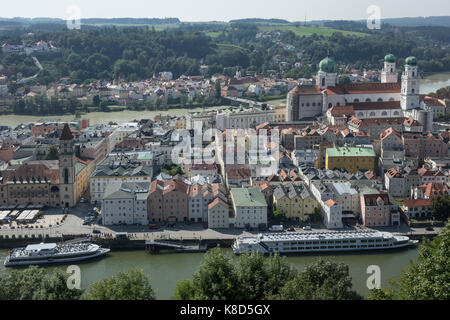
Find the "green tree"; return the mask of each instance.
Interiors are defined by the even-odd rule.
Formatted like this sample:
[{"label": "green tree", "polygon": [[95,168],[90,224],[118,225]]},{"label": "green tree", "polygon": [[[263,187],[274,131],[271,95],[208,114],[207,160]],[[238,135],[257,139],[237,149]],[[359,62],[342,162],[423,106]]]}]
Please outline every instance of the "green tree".
[{"label": "green tree", "polygon": [[89,291],[85,298],[88,300],[154,300],[156,299],[154,291],[150,284],[150,279],[140,270],[130,270],[127,272],[121,272],[108,278],[95,282],[90,286]]},{"label": "green tree", "polygon": [[430,204],[431,214],[435,219],[440,220],[446,221],[448,219],[450,212],[450,195],[439,195],[432,198]]},{"label": "green tree", "polygon": [[93,105],[98,108],[100,105],[100,101],[101,103],[100,97],[97,95],[96,94],[93,98]]},{"label": "green tree", "polygon": [[272,255],[269,257],[265,257],[261,254],[254,253],[250,254],[244,254],[239,257],[236,268],[237,272],[238,282],[240,285],[240,292],[237,298],[247,300],[256,300],[271,299],[277,296],[280,290],[288,280],[292,279],[296,273],[289,263],[287,261],[285,257],[281,257],[278,255]]},{"label": "green tree", "polygon": [[7,86],[8,92],[12,94],[13,96],[16,93],[19,87],[17,83],[15,82],[9,82]]},{"label": "green tree", "polygon": [[280,210],[275,210],[273,213],[275,219],[280,220],[285,219],[286,215],[284,211]]},{"label": "green tree", "polygon": [[224,251],[219,248],[215,248],[207,252],[203,261],[199,268],[194,274],[192,280],[185,280],[177,284],[174,296],[174,298],[180,298],[192,300],[227,300],[236,299],[240,285],[237,278],[237,274],[231,259]]},{"label": "green tree", "polygon": [[215,97],[218,101],[221,97],[221,88],[220,81],[218,80],[216,80],[215,85]]},{"label": "green tree", "polygon": [[286,283],[286,284],[280,291],[279,298],[286,300],[338,300],[361,299],[362,297],[352,290],[352,280],[349,274],[349,270],[348,266],[342,263],[337,263],[327,259],[320,259],[311,265],[307,266],[304,270],[298,273],[296,277]]},{"label": "green tree", "polygon": [[321,221],[322,217],[321,216],[320,209],[316,207],[315,209],[314,207],[314,212],[312,216],[311,217],[311,221],[316,222]]},{"label": "green tree", "polygon": [[81,297],[82,291],[77,289],[69,289],[67,285],[68,274],[59,270],[49,271],[35,266],[31,266],[24,270],[15,270],[0,275],[0,300],[77,300]]},{"label": "green tree", "polygon": [[49,150],[44,159],[47,160],[58,160],[59,158],[59,152],[57,147],[55,146],[50,146]]},{"label": "green tree", "polygon": [[391,286],[380,290],[376,290],[371,292],[367,299],[385,299],[408,300],[450,300],[450,223],[447,223],[437,236],[431,241],[425,238],[419,248],[418,262],[411,265],[400,277],[391,280]]}]

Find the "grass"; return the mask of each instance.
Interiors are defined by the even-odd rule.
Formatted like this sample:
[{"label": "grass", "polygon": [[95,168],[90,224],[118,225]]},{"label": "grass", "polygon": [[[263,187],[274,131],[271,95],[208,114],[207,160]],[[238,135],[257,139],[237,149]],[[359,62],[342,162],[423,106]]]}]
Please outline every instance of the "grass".
[{"label": "grass", "polygon": [[290,31],[294,32],[298,36],[309,36],[315,33],[316,34],[322,36],[330,36],[336,32],[342,33],[345,35],[352,35],[362,37],[368,36],[368,34],[359,32],[346,31],[342,30],[325,27],[305,27],[303,26],[299,27],[291,25],[292,26],[280,25],[275,25],[271,26],[261,26],[260,29],[262,31],[277,31],[275,30],[284,31]]},{"label": "grass", "polygon": [[213,31],[209,32],[205,32],[206,35],[212,38],[216,38],[220,36],[222,33],[222,31],[218,31],[212,32]]},{"label": "grass", "polygon": [[217,51],[222,51],[222,52],[238,50],[249,53],[251,51],[247,49],[236,45],[231,44],[217,43]]}]

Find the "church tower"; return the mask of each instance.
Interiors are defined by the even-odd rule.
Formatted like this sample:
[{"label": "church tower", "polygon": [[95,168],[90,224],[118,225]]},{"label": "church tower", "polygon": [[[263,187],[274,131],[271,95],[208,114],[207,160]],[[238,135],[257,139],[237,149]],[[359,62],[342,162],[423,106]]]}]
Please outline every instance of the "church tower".
[{"label": "church tower", "polygon": [[389,54],[385,56],[384,65],[384,67],[381,73],[381,83],[396,83],[398,82],[398,78],[396,66],[396,58],[393,54]]},{"label": "church tower", "polygon": [[401,109],[405,111],[421,107],[420,106],[420,101],[419,97],[420,91],[420,80],[418,72],[417,59],[414,57],[408,57],[405,61],[405,70],[402,75],[401,94]]},{"label": "church tower", "polygon": [[59,177],[60,197],[61,207],[73,207],[75,204],[75,157],[73,136],[69,127],[68,124],[65,124],[60,137],[59,146]]},{"label": "church tower", "polygon": [[322,90],[326,89],[330,87],[336,86],[337,82],[337,66],[334,60],[328,57],[324,59],[319,63],[319,71],[316,78],[316,82],[318,87]]}]

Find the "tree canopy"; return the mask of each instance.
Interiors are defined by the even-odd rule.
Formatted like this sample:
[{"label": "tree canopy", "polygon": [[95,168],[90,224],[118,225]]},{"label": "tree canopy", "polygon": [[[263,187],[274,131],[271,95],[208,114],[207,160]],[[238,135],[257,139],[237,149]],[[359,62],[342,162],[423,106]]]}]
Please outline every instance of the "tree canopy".
[{"label": "tree canopy", "polygon": [[75,289],[69,289],[67,285],[68,274],[58,270],[54,271],[49,271],[45,269],[31,266],[23,270],[16,270],[0,275],[0,300],[77,300],[81,297],[82,291]]},{"label": "tree canopy", "polygon": [[88,300],[155,300],[156,298],[155,293],[150,284],[150,279],[140,270],[135,269],[127,272],[120,272],[108,278],[95,282],[91,285],[85,298]]},{"label": "tree canopy", "polygon": [[224,251],[217,248],[207,252],[204,260],[191,280],[185,280],[178,282],[173,299],[216,300],[238,299],[243,300],[294,299],[358,299],[362,298],[357,293],[351,290],[352,284],[346,265],[333,262],[329,260],[320,260],[300,272],[296,271],[288,262],[286,258],[278,255],[273,255],[266,257],[259,253],[243,254],[235,261]]},{"label": "tree canopy", "polygon": [[367,299],[382,300],[388,299],[403,300],[450,300],[450,223],[447,223],[438,235],[432,241],[425,239],[419,248],[418,262],[413,264],[399,277],[391,280],[391,286],[386,288],[372,291]]}]

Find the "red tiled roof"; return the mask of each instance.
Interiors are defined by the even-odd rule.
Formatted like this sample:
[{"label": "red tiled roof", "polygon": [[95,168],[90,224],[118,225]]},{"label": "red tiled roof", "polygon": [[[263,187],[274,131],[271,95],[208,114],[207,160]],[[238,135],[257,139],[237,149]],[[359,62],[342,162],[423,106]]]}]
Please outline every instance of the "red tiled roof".
[{"label": "red tiled roof", "polygon": [[391,127],[387,129],[380,134],[380,140],[382,141],[388,136],[391,134],[395,134],[397,137],[401,138],[401,133]]},{"label": "red tiled roof", "polygon": [[352,83],[350,84],[339,84],[334,87],[330,87],[326,90],[328,94],[362,94],[366,93],[370,94],[371,93],[401,93],[401,83]]},{"label": "red tiled roof", "polygon": [[220,198],[216,198],[208,205],[208,209],[211,209],[217,205],[220,204],[227,208],[229,208],[229,205],[221,199]]},{"label": "red tiled roof", "polygon": [[354,109],[352,105],[347,105],[345,106],[334,106],[331,108],[329,110],[331,114],[331,115],[335,116],[344,115],[354,115]]},{"label": "red tiled roof", "polygon": [[429,206],[430,204],[430,199],[407,199],[403,201],[404,206],[409,207],[422,207]]}]

